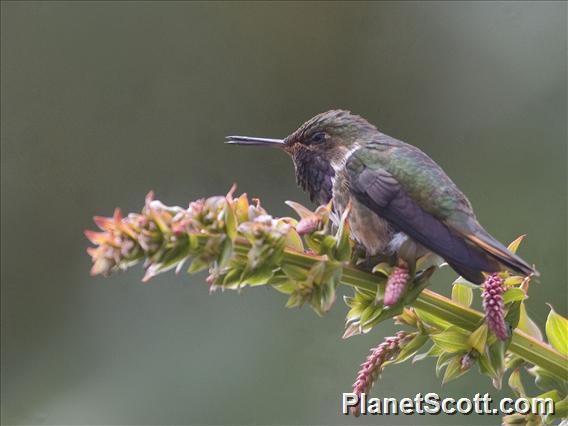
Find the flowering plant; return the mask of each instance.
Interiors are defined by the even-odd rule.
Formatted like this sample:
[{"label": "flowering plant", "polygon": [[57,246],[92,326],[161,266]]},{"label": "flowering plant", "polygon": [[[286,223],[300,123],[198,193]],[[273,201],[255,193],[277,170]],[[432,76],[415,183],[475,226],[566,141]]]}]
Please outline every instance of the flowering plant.
[{"label": "flowering plant", "polygon": [[[157,274],[173,269],[178,272],[189,262],[188,273],[209,269],[207,282],[211,290],[263,286],[269,286],[288,296],[287,307],[295,307],[307,304],[319,315],[323,315],[335,303],[337,286],[343,284],[353,287],[353,295],[344,299],[348,307],[344,338],[368,332],[388,318],[405,328],[373,349],[357,375],[353,393],[368,393],[380,373],[391,363],[416,362],[427,357],[437,357],[436,371],[444,383],[461,376],[477,364],[481,373],[489,377],[495,387],[500,388],[506,373],[510,372],[507,383],[517,397],[527,397],[520,378],[522,372],[534,377],[536,386],[544,392],[537,397],[555,400],[556,411],[543,416],[514,414],[504,417],[504,424],[543,424],[568,416],[568,320],[551,309],[546,325],[547,344],[538,326],[528,316],[525,305],[531,277],[523,277],[504,272],[489,275],[481,287],[472,285],[460,277],[453,283],[451,299],[427,289],[432,274],[442,266],[432,254],[419,258],[412,274],[387,258],[373,263],[360,251],[350,236],[348,221],[349,209],[339,218],[334,217],[330,205],[318,207],[314,212],[295,202],[287,202],[299,217],[274,218],[263,209],[258,200],[250,202],[246,194],[234,198],[234,186],[226,196],[216,196],[191,202],[188,208],[168,207],[148,193],[143,211],[123,216],[118,208],[111,218],[94,217],[100,232],[86,231],[86,236],[95,246],[87,249],[93,261],[92,275],[106,275],[142,262],[146,271],[142,281],[147,281]],[[475,292],[480,292],[485,313],[471,309]],[[524,238],[520,237],[508,246],[514,253]]]}]

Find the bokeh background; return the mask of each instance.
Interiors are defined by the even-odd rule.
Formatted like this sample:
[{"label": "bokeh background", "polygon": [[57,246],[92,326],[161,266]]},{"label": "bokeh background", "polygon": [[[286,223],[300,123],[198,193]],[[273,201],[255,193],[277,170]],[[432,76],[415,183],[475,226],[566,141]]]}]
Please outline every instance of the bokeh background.
[{"label": "bokeh background", "polygon": [[[519,254],[538,265],[543,277],[532,289],[528,310],[543,327],[550,302],[561,314],[567,315],[566,78],[566,2],[379,3],[3,2],[1,6],[1,145],[2,423],[11,424],[499,424],[500,418],[472,416],[346,418],[339,414],[341,392],[349,391],[358,366],[370,347],[395,330],[389,323],[363,337],[340,340],[346,308],[340,300],[326,318],[318,318],[309,308],[287,310],[283,296],[265,288],[209,295],[204,274],[191,277],[169,273],[141,285],[141,267],[106,279],[88,277],[90,265],[83,230],[92,227],[91,216],[111,214],[115,206],[138,211],[151,188],[163,202],[182,205],[198,197],[225,193],[233,182],[251,195],[260,197],[268,210],[277,215],[291,214],[283,200],[309,201],[295,185],[291,161],[276,151],[225,146],[222,140],[227,133],[283,137],[316,113],[341,106],[367,118],[385,132],[417,145],[437,160],[470,198],[483,225],[505,243],[526,232],[528,237]],[[400,397],[433,391],[445,396],[472,396],[476,391],[502,397],[476,370],[441,388],[432,360],[388,368],[374,395]],[[449,270],[435,277],[434,289],[448,294],[453,274]]]}]

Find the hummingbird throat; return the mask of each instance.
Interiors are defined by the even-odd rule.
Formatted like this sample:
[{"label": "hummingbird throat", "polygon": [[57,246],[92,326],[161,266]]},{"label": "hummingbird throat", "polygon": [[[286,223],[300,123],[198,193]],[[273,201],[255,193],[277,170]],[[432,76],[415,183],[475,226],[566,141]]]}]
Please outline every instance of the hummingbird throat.
[{"label": "hummingbird throat", "polygon": [[349,149],[343,147],[324,153],[306,149],[298,151],[294,156],[294,161],[296,172],[297,183],[304,191],[308,192],[311,201],[321,204],[326,204],[333,198],[333,189],[336,178],[342,171],[348,158],[358,147],[354,146]]},{"label": "hummingbird throat", "polygon": [[331,199],[333,195],[333,183],[335,175],[335,171],[330,161],[318,153],[310,150],[301,150],[294,155],[294,161],[297,183],[304,191],[308,192],[311,201],[320,204],[327,204]]}]

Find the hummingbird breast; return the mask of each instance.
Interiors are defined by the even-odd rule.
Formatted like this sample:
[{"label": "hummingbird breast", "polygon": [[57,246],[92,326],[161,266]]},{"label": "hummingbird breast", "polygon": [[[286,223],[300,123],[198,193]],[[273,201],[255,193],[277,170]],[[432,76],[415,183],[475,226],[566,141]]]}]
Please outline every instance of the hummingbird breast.
[{"label": "hummingbird breast", "polygon": [[379,254],[391,254],[392,248],[389,244],[393,239],[395,232],[394,228],[386,221],[351,196],[346,173],[342,170],[337,172],[333,184],[333,207],[340,216],[351,201],[351,209],[348,219],[352,235],[357,241],[365,247],[368,256],[373,256]]}]

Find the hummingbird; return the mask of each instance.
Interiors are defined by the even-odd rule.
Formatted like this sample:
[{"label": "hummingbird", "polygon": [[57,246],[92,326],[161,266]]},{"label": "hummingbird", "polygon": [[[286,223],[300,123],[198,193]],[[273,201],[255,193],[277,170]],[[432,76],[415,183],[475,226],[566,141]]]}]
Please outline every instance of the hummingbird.
[{"label": "hummingbird", "polygon": [[438,164],[418,148],[383,133],[362,117],[345,110],[331,110],[314,116],[284,139],[277,139],[242,136],[227,136],[228,144],[276,147],[290,155],[293,161],[298,185],[309,194],[310,200],[319,204],[332,203],[334,212],[340,216],[350,204],[348,219],[353,238],[365,249],[367,256],[398,256],[408,263],[412,263],[420,255],[432,253],[442,258],[459,274],[472,283],[481,284],[485,279],[484,273],[493,273],[508,269],[526,275],[539,275],[535,269],[488,233],[477,220],[470,202]]}]

